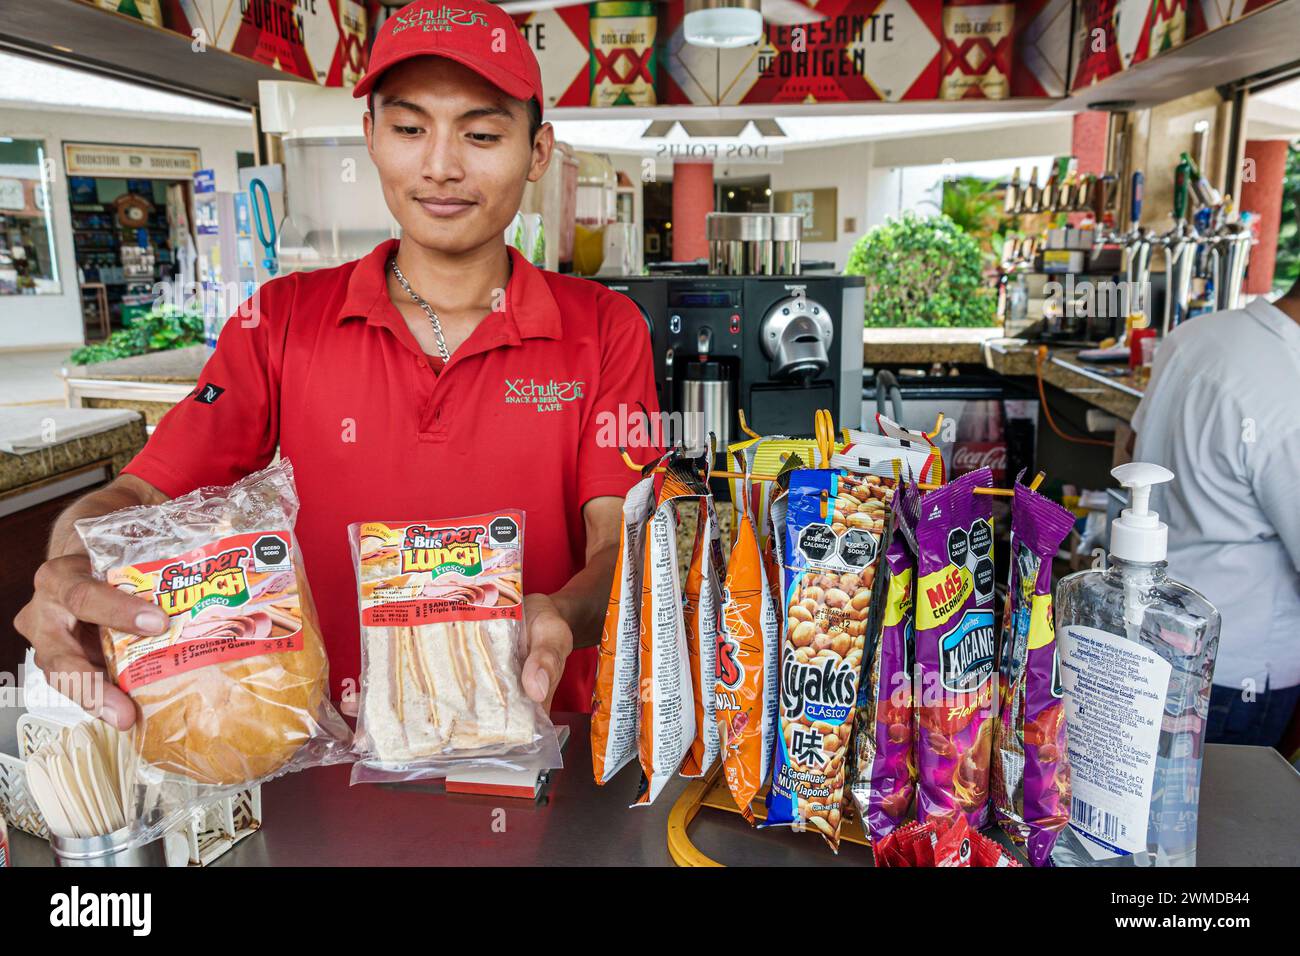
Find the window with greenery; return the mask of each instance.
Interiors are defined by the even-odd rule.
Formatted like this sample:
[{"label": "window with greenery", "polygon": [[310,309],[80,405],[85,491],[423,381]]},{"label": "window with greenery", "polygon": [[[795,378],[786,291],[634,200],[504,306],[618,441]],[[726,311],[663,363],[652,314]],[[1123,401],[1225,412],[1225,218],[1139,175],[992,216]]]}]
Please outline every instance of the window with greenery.
[{"label": "window with greenery", "polygon": [[1287,291],[1300,277],[1300,143],[1290,145],[1284,179],[1284,189],[1274,277],[1274,290],[1279,293]]},{"label": "window with greenery", "polygon": [[959,327],[990,326],[996,322],[996,292],[985,280],[980,242],[945,215],[923,217],[907,212],[867,231],[853,246],[844,273],[866,276],[865,319],[866,326]]},{"label": "window with greenery", "polygon": [[61,290],[58,276],[49,199],[50,193],[46,167],[46,154],[43,142],[0,136],[0,295],[59,294]]}]

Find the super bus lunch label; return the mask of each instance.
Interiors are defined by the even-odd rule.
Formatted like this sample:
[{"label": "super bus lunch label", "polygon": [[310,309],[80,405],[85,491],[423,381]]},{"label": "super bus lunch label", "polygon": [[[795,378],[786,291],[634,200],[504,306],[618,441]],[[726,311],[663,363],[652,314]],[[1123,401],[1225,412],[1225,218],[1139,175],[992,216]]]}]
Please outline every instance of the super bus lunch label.
[{"label": "super bus lunch label", "polygon": [[301,649],[301,613],[296,574],[293,570],[291,536],[287,530],[273,529],[229,536],[177,556],[111,569],[106,576],[109,585],[159,606],[167,616],[168,631],[150,637],[112,630],[113,660],[119,686],[127,690],[194,668],[262,654]]}]

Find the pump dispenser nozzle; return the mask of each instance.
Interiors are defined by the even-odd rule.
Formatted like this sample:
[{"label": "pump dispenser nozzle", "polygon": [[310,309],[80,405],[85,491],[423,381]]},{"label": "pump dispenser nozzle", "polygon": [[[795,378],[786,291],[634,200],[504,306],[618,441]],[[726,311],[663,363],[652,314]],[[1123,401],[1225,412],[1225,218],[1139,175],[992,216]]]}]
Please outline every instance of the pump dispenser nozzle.
[{"label": "pump dispenser nozzle", "polygon": [[1114,468],[1110,474],[1123,486],[1130,490],[1130,506],[1112,523],[1110,553],[1121,560],[1147,563],[1165,560],[1167,549],[1167,526],[1158,520],[1158,515],[1149,508],[1151,485],[1173,480],[1174,474],[1163,466],[1142,462],[1131,462]]}]

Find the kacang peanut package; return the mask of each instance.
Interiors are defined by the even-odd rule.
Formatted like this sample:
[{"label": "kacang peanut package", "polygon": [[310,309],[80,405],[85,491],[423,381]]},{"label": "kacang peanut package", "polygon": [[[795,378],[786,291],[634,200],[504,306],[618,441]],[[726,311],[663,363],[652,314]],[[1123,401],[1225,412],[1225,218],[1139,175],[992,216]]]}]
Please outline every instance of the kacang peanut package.
[{"label": "kacang peanut package", "polygon": [[664,474],[656,477],[657,503],[646,537],[640,611],[640,689],[638,723],[638,754],[643,776],[633,806],[649,806],[682,765],[696,736],[695,713],[683,603],[683,590],[677,552],[677,503],[706,496],[709,490],[686,460],[671,459]]},{"label": "kacang peanut package", "polygon": [[291,463],[284,459],[227,487],[206,487],[159,505],[135,507],[75,522],[96,576],[123,591],[160,606],[170,625],[163,635],[147,637],[106,628],[101,635],[107,672],[138,708],[138,819],[146,823],[298,769],[349,760],[350,730],[330,703],[327,660],[294,529],[298,507]]},{"label": "kacang peanut package", "polygon": [[905,484],[895,492],[891,516],[892,526],[881,571],[887,575],[879,639],[868,665],[867,679],[862,682],[855,730],[852,793],[859,815],[873,843],[889,834],[908,818],[914,800],[917,777],[913,709],[915,559],[904,524],[910,520],[908,502],[920,492]]},{"label": "kacang peanut package", "polygon": [[655,476],[650,474],[637,483],[625,496],[620,541],[609,602],[599,644],[591,723],[591,747],[595,782],[602,786],[637,755],[640,676],[641,595],[645,563],[645,536],[655,503]]},{"label": "kacang peanut package", "polygon": [[776,676],[772,673],[776,656],[777,626],[753,513],[746,505],[750,495],[747,487],[736,514],[737,528],[728,561],[723,592],[723,625],[717,646],[715,688],[715,712],[721,746],[725,779],[743,817],[752,824],[756,823],[750,804],[767,779],[772,742],[775,732]]},{"label": "kacang peanut package", "polygon": [[524,513],[509,509],[466,517],[356,522],[348,528],[358,580],[362,660],[361,694],[352,782],[409,780],[445,776],[450,770],[474,767],[561,767],[556,733],[542,706],[527,696],[520,679],[528,647],[523,602]]},{"label": "kacang peanut package", "polygon": [[985,467],[958,478],[921,498],[916,526],[917,571],[915,644],[920,696],[918,703],[918,820],[935,822],[945,828],[961,812],[971,827],[977,829],[987,824],[989,772],[995,714],[994,679],[996,632],[993,617],[994,586],[993,526],[989,496],[975,494],[975,487],[992,487],[991,471]]},{"label": "kacang peanut package", "polygon": [[695,737],[681,768],[681,776],[698,777],[704,775],[718,758],[720,749],[715,710],[716,651],[721,624],[721,583],[723,567],[720,543],[720,533],[712,496],[699,498],[699,511],[691,559],[684,587],[683,605],[696,725]]},{"label": "kacang peanut package", "polygon": [[1004,613],[998,665],[1000,702],[992,770],[992,798],[998,823],[1014,842],[1026,847],[1033,866],[1049,866],[1053,845],[1070,818],[1070,780],[1063,701],[1053,620],[1051,567],[1054,556],[1075,522],[1073,513],[1016,481],[1012,505],[1011,556],[1008,593]]}]

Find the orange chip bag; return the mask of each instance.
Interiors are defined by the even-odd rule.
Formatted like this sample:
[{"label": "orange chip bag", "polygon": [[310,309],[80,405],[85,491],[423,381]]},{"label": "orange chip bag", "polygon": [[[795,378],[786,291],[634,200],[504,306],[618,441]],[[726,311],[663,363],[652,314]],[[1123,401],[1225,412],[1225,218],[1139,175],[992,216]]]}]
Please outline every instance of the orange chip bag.
[{"label": "orange chip bag", "polygon": [[645,541],[645,560],[641,591],[639,656],[640,660],[640,682],[638,752],[643,776],[634,806],[646,806],[652,803],[684,761],[696,736],[695,718],[683,606],[683,592],[676,547],[677,505],[683,498],[701,498],[709,492],[687,461],[675,458],[670,460],[661,482],[656,506]]},{"label": "orange chip bag", "polygon": [[624,498],[624,517],[610,598],[599,645],[591,724],[591,744],[595,782],[602,786],[637,754],[638,737],[640,608],[645,553],[643,543],[654,507],[654,475],[649,475],[633,487]]},{"label": "orange chip bag", "polygon": [[[776,695],[767,685],[776,681],[775,666],[767,661],[775,652],[775,616],[765,578],[763,561],[751,510],[745,505],[741,505],[735,539],[728,562],[723,594],[723,627],[719,634],[716,665],[715,708],[727,784],[742,814],[752,825],[756,822],[749,804],[762,787],[767,774],[775,722]],[[742,500],[748,502],[748,487]]]},{"label": "orange chip bag", "polygon": [[715,711],[714,686],[718,634],[720,629],[720,570],[722,566],[719,530],[712,496],[699,499],[699,513],[692,555],[684,589],[684,611],[697,732],[680,772],[683,777],[700,777],[711,767],[719,755],[719,742]]}]

